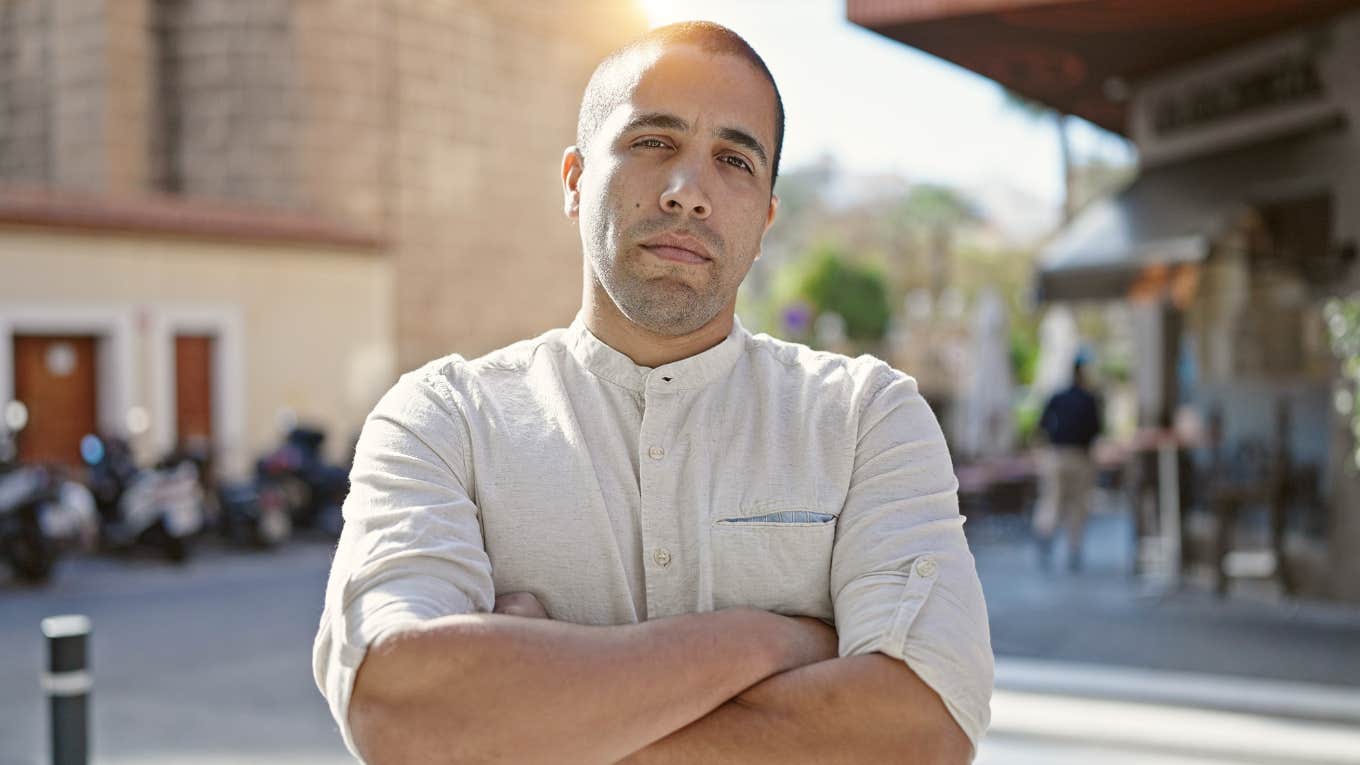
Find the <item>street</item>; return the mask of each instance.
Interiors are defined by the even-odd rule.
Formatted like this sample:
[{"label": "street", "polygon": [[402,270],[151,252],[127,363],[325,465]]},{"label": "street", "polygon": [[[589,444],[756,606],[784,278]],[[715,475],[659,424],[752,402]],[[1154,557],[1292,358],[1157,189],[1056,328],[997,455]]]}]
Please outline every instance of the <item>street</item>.
[{"label": "street", "polygon": [[[152,558],[116,559],[100,557],[63,561],[52,584],[38,590],[0,583],[0,765],[34,765],[47,761],[46,707],[38,683],[45,652],[38,626],[44,616],[82,612],[93,619],[93,675],[92,762],[112,765],[139,763],[301,763],[305,765],[350,762],[310,676],[310,644],[319,612],[331,547],[323,541],[298,542],[272,554],[208,548],[182,569]],[[1118,698],[1108,687],[1137,688],[1131,680],[1068,672],[1066,664],[1023,664],[1001,657],[993,706],[993,726],[976,759],[982,764],[1153,763],[1164,765],[1223,765],[1227,763],[1360,763],[1360,731],[1353,720],[1316,721],[1275,715],[1265,711],[1214,711]],[[1231,696],[1249,695],[1249,686],[1231,686]],[[1355,696],[1339,688],[1341,703]],[[1161,678],[1180,676],[1162,670]]]},{"label": "street", "polygon": [[6,583],[0,590],[0,764],[27,765],[47,761],[46,705],[38,685],[45,656],[39,625],[42,617],[64,613],[86,613],[93,621],[91,665],[95,679],[92,720],[92,761],[97,763],[244,762],[336,763],[350,761],[310,675],[310,644],[319,616],[331,546],[321,543],[296,543],[272,554],[208,548],[182,569],[155,559],[118,560],[101,557],[62,561],[51,586],[30,590]]}]

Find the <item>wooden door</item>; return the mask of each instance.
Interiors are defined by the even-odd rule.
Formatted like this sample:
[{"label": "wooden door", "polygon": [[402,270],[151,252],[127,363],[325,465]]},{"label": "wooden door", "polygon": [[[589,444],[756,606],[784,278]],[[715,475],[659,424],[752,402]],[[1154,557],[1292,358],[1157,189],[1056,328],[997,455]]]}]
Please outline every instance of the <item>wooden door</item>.
[{"label": "wooden door", "polygon": [[175,342],[176,401],[177,442],[181,445],[198,441],[205,441],[210,444],[213,433],[213,418],[212,363],[214,340],[211,336],[199,335],[176,335]]},{"label": "wooden door", "polygon": [[28,408],[28,422],[17,441],[20,460],[29,463],[62,463],[76,466],[80,464],[79,442],[83,436],[96,430],[97,395],[95,365],[95,338],[90,336],[50,336],[16,335],[13,341],[15,380],[15,397]]}]

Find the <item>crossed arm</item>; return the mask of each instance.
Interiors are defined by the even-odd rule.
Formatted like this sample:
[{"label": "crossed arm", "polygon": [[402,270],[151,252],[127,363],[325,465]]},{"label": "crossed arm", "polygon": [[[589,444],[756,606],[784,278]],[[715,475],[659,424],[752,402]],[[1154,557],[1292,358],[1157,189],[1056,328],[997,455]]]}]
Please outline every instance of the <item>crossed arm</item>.
[{"label": "crossed arm", "polygon": [[677,763],[846,762],[967,763],[971,745],[936,695],[901,662],[879,654],[836,658],[836,632],[819,621],[742,608],[613,627],[590,627],[549,620],[534,598],[519,594],[498,599],[496,613],[451,616],[379,639],[370,650],[356,679],[349,715],[356,743],[371,765],[404,762],[486,762]]},{"label": "crossed arm", "polygon": [[[911,379],[894,372],[864,408],[849,488],[838,521],[829,579],[842,635],[815,619],[787,617],[752,608],[733,608],[616,626],[581,626],[504,608],[496,598],[477,513],[457,466],[466,466],[466,449],[439,393],[428,387],[394,387],[365,425],[346,503],[346,531],[327,592],[328,610],[318,636],[318,681],[348,725],[351,742],[370,764],[479,762],[630,763],[713,762],[844,762],[967,763],[971,743],[937,695],[901,660],[872,652],[879,644],[921,660],[934,672],[974,736],[985,727],[992,669],[984,603],[957,509],[955,480],[942,432]],[[384,614],[382,585],[403,576],[427,585],[418,604],[393,599]],[[349,631],[366,620],[375,632]],[[350,694],[349,673],[361,656]],[[344,619],[351,602],[360,618]],[[357,604],[372,594],[377,608]]]}]

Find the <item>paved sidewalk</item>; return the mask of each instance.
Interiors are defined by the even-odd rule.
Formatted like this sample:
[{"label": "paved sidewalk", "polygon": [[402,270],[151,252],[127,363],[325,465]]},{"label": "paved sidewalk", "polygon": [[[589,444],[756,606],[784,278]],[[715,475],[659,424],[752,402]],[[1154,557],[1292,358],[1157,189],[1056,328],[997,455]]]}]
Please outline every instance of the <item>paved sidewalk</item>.
[{"label": "paved sidewalk", "polygon": [[1060,551],[1052,573],[1040,572],[1026,526],[1014,518],[969,524],[969,534],[988,604],[997,669],[992,725],[978,755],[977,765],[1073,765],[1098,761],[1115,765],[1302,765],[1306,763],[1360,763],[1360,606],[1294,600],[1250,589],[1223,600],[1191,584],[1171,593],[1158,593],[1129,575],[1130,533],[1127,515],[1104,512],[1093,517],[1088,530],[1084,571],[1067,574]]},{"label": "paved sidewalk", "polygon": [[1079,574],[1066,573],[1061,553],[1057,554],[1053,573],[1041,573],[1023,525],[970,521],[970,536],[988,604],[994,650],[999,659],[1018,658],[1111,667],[1125,667],[1276,680],[1360,689],[1360,606],[1304,601],[1260,594],[1239,594],[1222,600],[1205,590],[1189,586],[1169,594],[1155,594],[1128,574],[1129,530],[1127,517],[1117,512],[1095,514],[1088,527],[1085,568]]},{"label": "paved sidewalk", "polygon": [[1360,762],[1360,728],[1352,723],[1333,723],[1218,710],[996,689],[992,702],[992,725],[979,750],[978,765],[1075,765],[1079,763],[1136,763],[1144,765],[1352,765]]}]

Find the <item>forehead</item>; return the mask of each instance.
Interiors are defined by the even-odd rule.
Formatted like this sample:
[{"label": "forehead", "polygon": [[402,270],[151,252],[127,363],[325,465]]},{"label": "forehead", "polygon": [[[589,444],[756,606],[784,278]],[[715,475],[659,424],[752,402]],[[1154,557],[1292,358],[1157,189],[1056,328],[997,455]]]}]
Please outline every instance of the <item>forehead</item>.
[{"label": "forehead", "polygon": [[750,62],[733,54],[710,52],[692,44],[674,44],[635,51],[621,69],[617,99],[606,123],[605,132],[613,134],[638,113],[668,113],[680,117],[693,125],[710,131],[722,127],[738,128],[756,137],[769,151],[773,151],[776,106],[772,85]]}]

